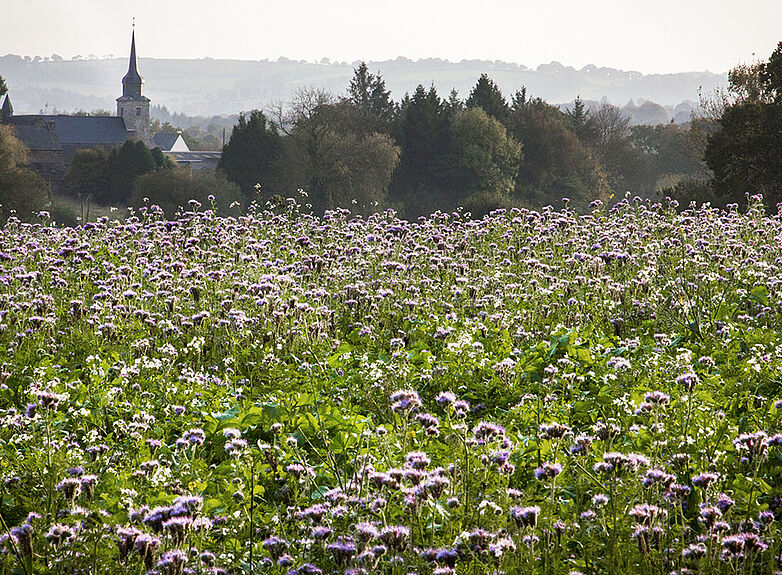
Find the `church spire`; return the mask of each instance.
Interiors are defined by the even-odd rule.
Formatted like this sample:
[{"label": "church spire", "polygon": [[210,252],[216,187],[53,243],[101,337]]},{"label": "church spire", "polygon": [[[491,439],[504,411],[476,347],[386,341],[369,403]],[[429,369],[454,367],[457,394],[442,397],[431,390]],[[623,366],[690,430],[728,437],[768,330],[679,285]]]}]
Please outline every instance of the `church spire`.
[{"label": "church spire", "polygon": [[123,97],[140,98],[143,96],[143,88],[144,82],[138,71],[135,42],[135,30],[133,28],[131,48],[128,72],[122,81],[123,87]]},{"label": "church spire", "polygon": [[150,141],[150,100],[143,95],[144,81],[138,71],[135,41],[135,22],[132,34],[131,48],[128,72],[122,80],[123,91],[121,97],[117,99],[117,116],[122,117],[128,130],[135,139],[145,142]]}]

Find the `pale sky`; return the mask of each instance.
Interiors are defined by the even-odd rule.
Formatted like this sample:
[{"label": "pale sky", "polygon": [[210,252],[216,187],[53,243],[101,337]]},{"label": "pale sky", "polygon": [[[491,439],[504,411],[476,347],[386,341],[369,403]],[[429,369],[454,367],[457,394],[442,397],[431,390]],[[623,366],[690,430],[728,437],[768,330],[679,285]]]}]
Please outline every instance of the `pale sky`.
[{"label": "pale sky", "polygon": [[230,58],[248,60],[287,58],[314,61],[326,57],[333,61],[382,60],[403,56],[413,59],[425,58],[502,60],[532,67],[555,60],[578,69],[588,64],[649,73],[700,71],[724,72],[737,64],[766,59],[782,39],[782,0],[471,0],[432,1],[418,0],[340,0],[324,1],[302,0],[122,0],[2,0],[0,8],[0,55],[49,56],[54,53],[68,59],[76,55],[128,56],[132,17],[136,19],[138,58]]}]

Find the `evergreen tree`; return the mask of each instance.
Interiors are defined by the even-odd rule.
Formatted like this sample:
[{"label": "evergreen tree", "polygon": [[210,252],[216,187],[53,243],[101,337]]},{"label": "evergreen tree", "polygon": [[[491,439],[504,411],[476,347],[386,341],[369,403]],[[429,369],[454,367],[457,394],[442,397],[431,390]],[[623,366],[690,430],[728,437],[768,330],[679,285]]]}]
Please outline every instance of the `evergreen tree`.
[{"label": "evergreen tree", "polygon": [[570,127],[582,142],[587,142],[591,138],[592,127],[589,121],[590,117],[590,113],[587,109],[579,94],[574,102],[573,108],[566,111],[566,114],[570,122]]},{"label": "evergreen tree", "polygon": [[354,76],[348,89],[348,101],[360,110],[366,133],[377,132],[385,133],[389,130],[397,108],[391,98],[390,91],[386,89],[385,82],[379,74],[375,75],[370,73],[365,62],[361,62],[358,68],[354,69]]},{"label": "evergreen tree", "polygon": [[156,167],[156,170],[163,169],[169,169],[175,167],[176,165],[161,149],[160,147],[156,147],[151,150],[152,157]]},{"label": "evergreen tree", "polygon": [[454,114],[459,111],[465,109],[465,105],[463,101],[459,97],[457,90],[454,87],[449,94],[448,102],[448,106],[450,110]]},{"label": "evergreen tree", "polygon": [[782,104],[782,42],[780,42],[767,63],[763,64],[760,74],[763,87],[763,92],[776,104]]},{"label": "evergreen tree", "polygon": [[0,97],[1,97],[7,93],[7,86],[2,76],[0,76]]},{"label": "evergreen tree", "polygon": [[521,89],[516,91],[512,97],[510,109],[511,112],[515,112],[527,105],[527,91],[524,85]]},{"label": "evergreen tree", "polygon": [[245,114],[240,114],[238,122],[233,128],[229,142],[224,146],[218,168],[224,172],[229,180],[237,184],[246,197],[252,197],[256,190],[256,185],[260,184],[260,189],[266,192],[272,192],[275,184],[273,173],[282,148],[282,139],[274,125],[268,121],[265,115],[260,110],[253,110],[248,118]]},{"label": "evergreen tree", "polygon": [[399,167],[394,174],[392,185],[393,197],[405,204],[411,215],[427,214],[441,206],[451,204],[456,187],[450,125],[453,113],[447,103],[440,98],[434,86],[427,90],[420,84],[412,96],[406,95],[400,106],[400,112],[395,128],[394,136],[402,151]]},{"label": "evergreen tree", "polygon": [[151,152],[142,141],[128,141],[118,150],[112,150],[108,160],[110,180],[108,197],[96,198],[97,202],[107,205],[127,205],[127,200],[132,192],[138,176],[152,172],[157,168]]},{"label": "evergreen tree", "polygon": [[505,121],[510,110],[507,102],[495,82],[489,78],[487,74],[482,74],[470,94],[466,102],[467,109],[478,107],[482,108],[487,114],[493,117],[501,122]]},{"label": "evergreen tree", "polygon": [[110,195],[109,152],[104,148],[80,149],[74,154],[67,172],[65,181],[67,193],[83,202],[88,202],[92,200],[104,202]]}]

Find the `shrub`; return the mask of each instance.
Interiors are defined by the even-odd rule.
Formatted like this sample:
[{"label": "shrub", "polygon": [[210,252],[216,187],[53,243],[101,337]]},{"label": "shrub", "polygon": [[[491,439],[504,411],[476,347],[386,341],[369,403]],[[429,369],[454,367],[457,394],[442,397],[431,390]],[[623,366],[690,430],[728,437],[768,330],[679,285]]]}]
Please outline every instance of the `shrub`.
[{"label": "shrub", "polygon": [[220,173],[215,173],[208,170],[195,170],[189,167],[178,167],[163,169],[139,177],[129,201],[131,207],[139,208],[147,204],[160,206],[167,218],[174,218],[179,208],[186,208],[189,200],[196,200],[206,208],[213,205],[222,213],[227,213],[230,206],[236,202],[241,202],[242,198],[238,186],[229,181]]}]

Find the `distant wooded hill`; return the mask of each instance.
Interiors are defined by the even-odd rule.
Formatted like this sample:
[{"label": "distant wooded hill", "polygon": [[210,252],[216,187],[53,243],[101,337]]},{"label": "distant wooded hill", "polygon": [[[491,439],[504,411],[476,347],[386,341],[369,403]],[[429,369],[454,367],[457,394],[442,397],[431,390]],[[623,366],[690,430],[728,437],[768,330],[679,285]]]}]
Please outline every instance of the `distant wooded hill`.
[{"label": "distant wooded hill", "polygon": [[[554,62],[533,69],[505,62],[472,60],[454,63],[438,59],[412,60],[400,57],[394,60],[368,63],[369,69],[382,75],[396,101],[419,85],[435,85],[442,95],[454,89],[465,98],[481,73],[487,73],[507,96],[526,85],[528,95],[567,107],[579,94],[585,102],[607,101],[624,109],[634,123],[650,124],[687,121],[701,90],[707,93],[727,83],[727,75],[702,72],[644,75],[637,72],[587,66],[579,70]],[[338,95],[344,93],[358,63],[311,63],[281,58],[275,61],[254,61],[202,59],[186,60],[140,58],[140,71],[145,80],[145,92],[154,105],[165,106],[169,111],[195,116],[230,115],[264,106],[275,101],[288,102],[297,87],[321,88]],[[127,59],[62,60],[56,57],[45,59],[8,55],[0,57],[0,75],[6,80],[16,113],[36,113],[42,110],[65,112],[115,109],[115,98],[121,94],[121,79],[127,68]]]}]

